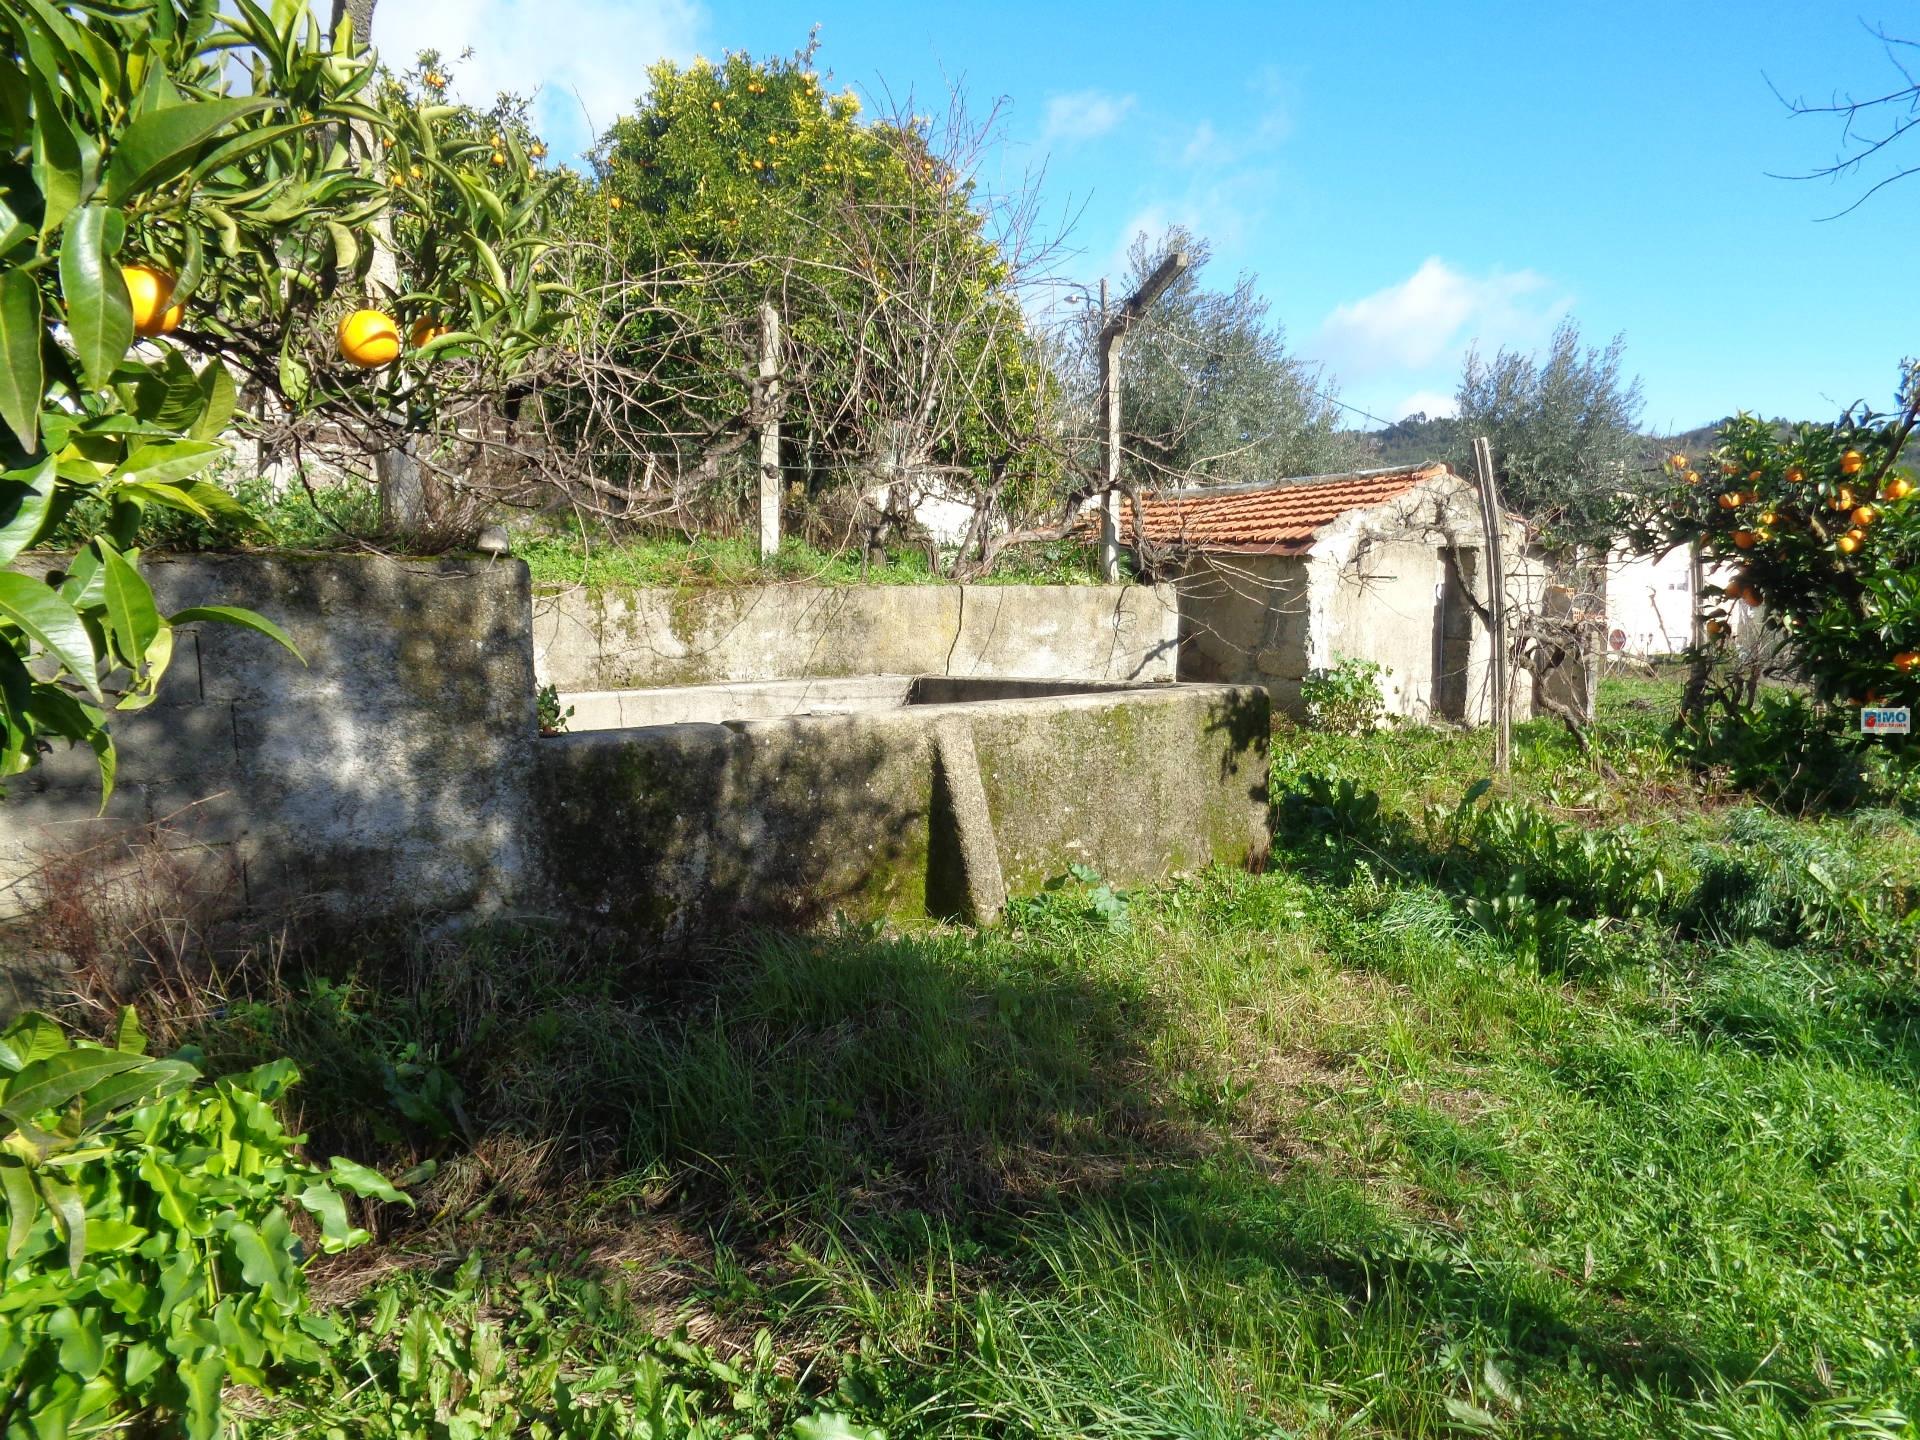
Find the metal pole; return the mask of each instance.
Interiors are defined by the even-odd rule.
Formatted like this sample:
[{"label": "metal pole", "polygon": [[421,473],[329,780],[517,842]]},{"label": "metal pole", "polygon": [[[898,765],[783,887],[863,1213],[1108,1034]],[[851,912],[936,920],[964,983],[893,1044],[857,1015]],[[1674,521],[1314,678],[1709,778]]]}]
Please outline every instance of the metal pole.
[{"label": "metal pole", "polygon": [[1491,675],[1494,734],[1494,773],[1505,778],[1510,774],[1511,712],[1507,681],[1508,669],[1505,572],[1502,545],[1501,512],[1489,441],[1479,436],[1473,445],[1488,562],[1488,611],[1491,635]]}]

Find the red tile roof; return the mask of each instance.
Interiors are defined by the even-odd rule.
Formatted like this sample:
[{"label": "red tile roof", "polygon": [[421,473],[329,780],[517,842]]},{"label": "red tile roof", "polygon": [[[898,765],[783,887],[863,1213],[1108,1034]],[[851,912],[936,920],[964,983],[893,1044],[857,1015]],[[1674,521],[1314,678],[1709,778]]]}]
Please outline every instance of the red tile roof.
[{"label": "red tile roof", "polygon": [[[1349,511],[1376,507],[1398,498],[1419,483],[1451,473],[1442,464],[1429,464],[1352,474],[1308,478],[1259,487],[1193,491],[1141,497],[1145,532],[1148,541],[1177,548],[1250,553],[1302,553],[1310,547],[1318,531]],[[1119,529],[1122,546],[1133,542],[1135,527],[1131,504],[1121,499]],[[1098,511],[1091,510],[1086,521],[1097,533]]]}]

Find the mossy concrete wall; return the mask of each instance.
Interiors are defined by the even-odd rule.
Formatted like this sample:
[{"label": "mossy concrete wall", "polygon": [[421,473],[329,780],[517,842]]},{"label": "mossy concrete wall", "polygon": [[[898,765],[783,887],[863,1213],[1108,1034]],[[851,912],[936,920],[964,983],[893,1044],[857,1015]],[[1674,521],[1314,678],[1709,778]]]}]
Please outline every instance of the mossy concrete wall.
[{"label": "mossy concrete wall", "polygon": [[1178,610],[1171,586],[812,586],[799,584],[707,589],[576,589],[540,594],[534,598],[534,658],[541,683],[574,692],[870,674],[996,676],[1115,680],[1171,680],[1178,643]]},{"label": "mossy concrete wall", "polygon": [[403,560],[338,554],[158,558],[145,567],[163,611],[214,602],[249,606],[283,626],[299,647],[304,663],[262,636],[230,626],[183,627],[157,704],[112,722],[121,762],[107,814],[98,817],[98,783],[90,753],[60,750],[31,772],[10,780],[0,808],[0,917],[31,907],[47,860],[94,847],[106,869],[127,841],[158,835],[162,844],[200,848],[230,870],[243,910],[328,914],[358,922],[403,913],[483,909],[511,901],[528,871],[530,749],[535,737],[528,576],[515,560]]},{"label": "mossy concrete wall", "polygon": [[[537,801],[552,904],[617,930],[663,939],[690,938],[743,922],[965,914],[964,898],[943,892],[963,841],[939,802],[936,757],[942,727],[964,726],[970,734],[1000,870],[1011,893],[1031,892],[1078,861],[1116,883],[1137,884],[1214,863],[1245,865],[1264,857],[1267,841],[1268,696],[1260,686],[1146,686],[975,700],[942,681],[935,702],[861,713],[605,731],[549,738],[536,747]],[[989,681],[983,694],[1005,695],[1004,687]]]}]

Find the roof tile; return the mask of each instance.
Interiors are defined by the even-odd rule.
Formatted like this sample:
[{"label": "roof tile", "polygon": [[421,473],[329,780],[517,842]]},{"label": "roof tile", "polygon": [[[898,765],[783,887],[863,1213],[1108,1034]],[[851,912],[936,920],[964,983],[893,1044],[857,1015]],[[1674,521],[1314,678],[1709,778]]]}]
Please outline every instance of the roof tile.
[{"label": "roof tile", "polygon": [[[1300,553],[1309,548],[1318,531],[1349,511],[1374,507],[1395,499],[1423,481],[1450,473],[1443,464],[1429,464],[1356,474],[1308,478],[1256,489],[1202,490],[1140,497],[1147,540],[1180,548],[1258,553]],[[1122,544],[1129,543],[1135,534],[1131,507],[1123,502],[1120,518]],[[1088,523],[1098,525],[1097,511],[1090,511]]]}]

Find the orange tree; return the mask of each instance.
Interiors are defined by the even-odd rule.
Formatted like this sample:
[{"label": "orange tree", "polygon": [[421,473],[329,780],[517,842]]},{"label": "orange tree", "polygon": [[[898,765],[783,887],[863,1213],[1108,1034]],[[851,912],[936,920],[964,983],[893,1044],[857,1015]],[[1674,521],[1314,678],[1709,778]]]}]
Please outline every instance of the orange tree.
[{"label": "orange tree", "polygon": [[[225,606],[162,614],[140,570],[140,537],[148,511],[175,510],[213,524],[250,518],[206,473],[224,457],[241,377],[284,414],[403,431],[440,412],[435,397],[494,387],[537,346],[527,312],[537,281],[539,226],[524,173],[505,186],[490,138],[437,137],[458,112],[381,91],[371,58],[346,31],[325,37],[299,0],[217,6],[209,0],[0,0],[0,127],[8,146],[0,171],[0,783],[34,765],[53,737],[92,747],[109,791],[114,769],[111,715],[151,704],[172,653],[174,625],[204,620],[244,624],[286,642],[269,620]],[[450,185],[434,243],[402,257],[385,297],[368,275],[393,193],[381,157],[401,146]],[[406,347],[384,305],[448,329]],[[84,536],[72,554],[29,565],[27,553],[57,534],[73,535],[77,516]]]},{"label": "orange tree", "polygon": [[898,468],[946,475],[962,486],[998,484],[1041,434],[1045,375],[1023,321],[1017,290],[1034,257],[1019,215],[980,194],[969,172],[986,131],[955,108],[940,122],[908,113],[865,120],[855,96],[823,86],[810,46],[790,59],[759,60],[740,53],[683,68],[664,62],[650,70],[648,95],[636,114],[613,124],[598,155],[598,188],[575,214],[575,229],[600,244],[634,289],[601,308],[609,358],[648,382],[628,397],[636,424],[661,436],[668,471],[718,478],[717,456],[738,450],[754,387],[742,367],[755,353],[760,305],[777,310],[782,334],[783,468],[814,489],[872,472],[884,452]]},{"label": "orange tree", "polygon": [[1831,426],[1798,425],[1783,434],[1775,425],[1743,412],[1726,424],[1711,455],[1669,457],[1665,467],[1672,483],[1640,522],[1640,539],[1646,544],[1699,543],[1708,559],[1738,565],[1731,578],[1714,588],[1707,633],[1723,643],[1734,600],[1760,606],[1762,622],[1780,632],[1819,698],[1838,705],[1885,704],[1920,706],[1920,502],[1901,459],[1920,412],[1920,367],[1907,366],[1895,411],[1883,415],[1857,407]]}]

